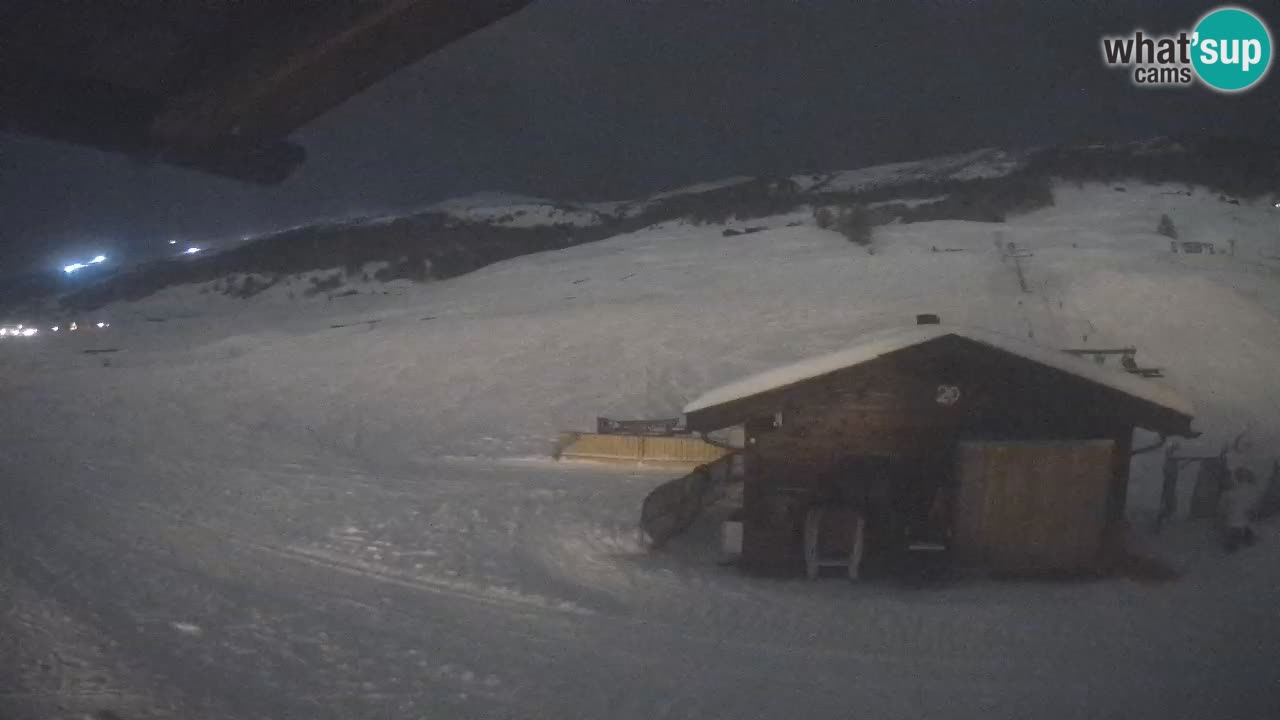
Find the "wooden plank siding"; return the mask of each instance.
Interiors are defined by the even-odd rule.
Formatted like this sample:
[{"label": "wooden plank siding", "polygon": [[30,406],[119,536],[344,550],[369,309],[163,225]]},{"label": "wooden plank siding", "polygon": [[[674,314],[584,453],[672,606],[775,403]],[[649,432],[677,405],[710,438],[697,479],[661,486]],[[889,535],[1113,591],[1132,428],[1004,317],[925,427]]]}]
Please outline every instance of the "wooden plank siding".
[{"label": "wooden plank siding", "polygon": [[958,492],[954,518],[956,556],[969,563],[1004,571],[1072,571],[1090,567],[1098,558],[1108,517],[1116,447],[1111,439],[1084,441],[1054,442],[1004,442],[960,443],[957,460]]},{"label": "wooden plank siding", "polygon": [[[850,458],[880,458],[890,467],[895,519],[927,515],[931,497],[940,492],[952,498],[957,490],[957,448],[964,443],[988,441],[1107,441],[1106,462],[1100,486],[1095,475],[1065,474],[1062,483],[1088,482],[1063,498],[1063,505],[1045,532],[1062,533],[1061,521],[1075,524],[1074,541],[1092,533],[1090,551],[1096,553],[1105,529],[1122,522],[1127,488],[1130,438],[1137,417],[1150,417],[1131,398],[1051,368],[979,348],[959,337],[912,348],[814,379],[690,414],[689,425],[696,429],[743,422],[747,441],[743,563],[760,571],[799,567],[801,556],[800,525],[806,505],[828,495],[831,470]],[[1029,491],[1015,484],[993,485],[993,491],[1022,492],[1011,500],[1010,513],[1027,512],[1026,523],[1039,522]],[[1047,553],[1047,541],[1026,526],[1019,526],[1033,553]],[[1049,553],[1045,562],[1074,561],[1084,545],[1072,545],[1059,558]],[[882,518],[868,533],[884,535],[902,529]],[[952,403],[938,401],[948,387],[959,388],[959,397]]]}]

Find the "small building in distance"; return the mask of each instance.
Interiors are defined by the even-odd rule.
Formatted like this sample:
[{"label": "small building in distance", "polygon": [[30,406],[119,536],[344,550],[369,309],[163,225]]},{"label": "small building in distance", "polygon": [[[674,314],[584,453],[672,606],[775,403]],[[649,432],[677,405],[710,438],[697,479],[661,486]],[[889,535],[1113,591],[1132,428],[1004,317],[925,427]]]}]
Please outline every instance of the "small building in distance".
[{"label": "small building in distance", "polygon": [[1059,351],[988,331],[939,325],[935,316],[920,316],[924,324],[870,334],[842,350],[769,370],[709,391],[684,407],[688,430],[707,432],[740,425],[745,429],[742,563],[747,569],[789,573],[805,567],[804,523],[815,506],[851,508],[865,520],[865,566],[889,563],[912,533],[944,537],[956,561],[1012,572],[1082,571],[1093,568],[1124,519],[1133,431],[1138,426],[1166,436],[1190,436],[1193,411],[1188,403],[1155,383]]}]

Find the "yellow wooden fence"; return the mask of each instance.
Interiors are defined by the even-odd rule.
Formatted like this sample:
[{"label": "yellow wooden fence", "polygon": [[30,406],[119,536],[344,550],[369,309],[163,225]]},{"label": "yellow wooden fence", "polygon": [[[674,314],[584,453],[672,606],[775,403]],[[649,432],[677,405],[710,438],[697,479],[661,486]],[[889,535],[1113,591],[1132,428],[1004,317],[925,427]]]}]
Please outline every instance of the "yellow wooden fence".
[{"label": "yellow wooden fence", "polygon": [[562,459],[628,463],[651,463],[700,465],[714,461],[732,452],[694,437],[654,437],[623,435],[608,435],[592,433],[565,433],[561,437],[556,456]]}]

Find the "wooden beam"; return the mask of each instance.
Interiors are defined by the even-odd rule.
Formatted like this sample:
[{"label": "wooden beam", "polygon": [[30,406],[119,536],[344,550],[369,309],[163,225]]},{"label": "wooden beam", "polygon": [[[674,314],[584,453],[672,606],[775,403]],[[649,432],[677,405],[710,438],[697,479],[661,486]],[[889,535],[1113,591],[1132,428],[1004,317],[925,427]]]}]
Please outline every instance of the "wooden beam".
[{"label": "wooden beam", "polygon": [[162,104],[161,100],[145,93],[85,78],[64,75],[20,63],[5,63],[0,68],[0,130],[13,131],[123,154],[145,161],[162,162],[238,180],[263,184],[275,184],[289,176],[305,157],[302,147],[280,141],[257,143],[221,136],[199,146],[161,143],[150,133],[151,120]]},{"label": "wooden beam", "polygon": [[[152,125],[157,134],[185,145],[201,145],[219,137],[279,139],[400,68],[529,4],[533,0],[385,0],[377,3],[288,3],[285,8],[293,10],[273,22],[259,12],[233,30],[246,52],[214,77],[202,78],[199,85],[169,102]],[[353,16],[353,7],[361,12]]]}]

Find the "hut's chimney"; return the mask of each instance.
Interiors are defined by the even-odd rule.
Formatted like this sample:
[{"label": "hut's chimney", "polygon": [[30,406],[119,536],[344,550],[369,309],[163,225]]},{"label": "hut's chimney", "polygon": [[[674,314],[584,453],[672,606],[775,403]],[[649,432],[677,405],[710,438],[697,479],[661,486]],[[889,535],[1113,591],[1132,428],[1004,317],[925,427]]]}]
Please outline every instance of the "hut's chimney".
[{"label": "hut's chimney", "polygon": [[930,313],[924,314],[916,314],[916,325],[937,325],[941,322],[938,315]]}]

